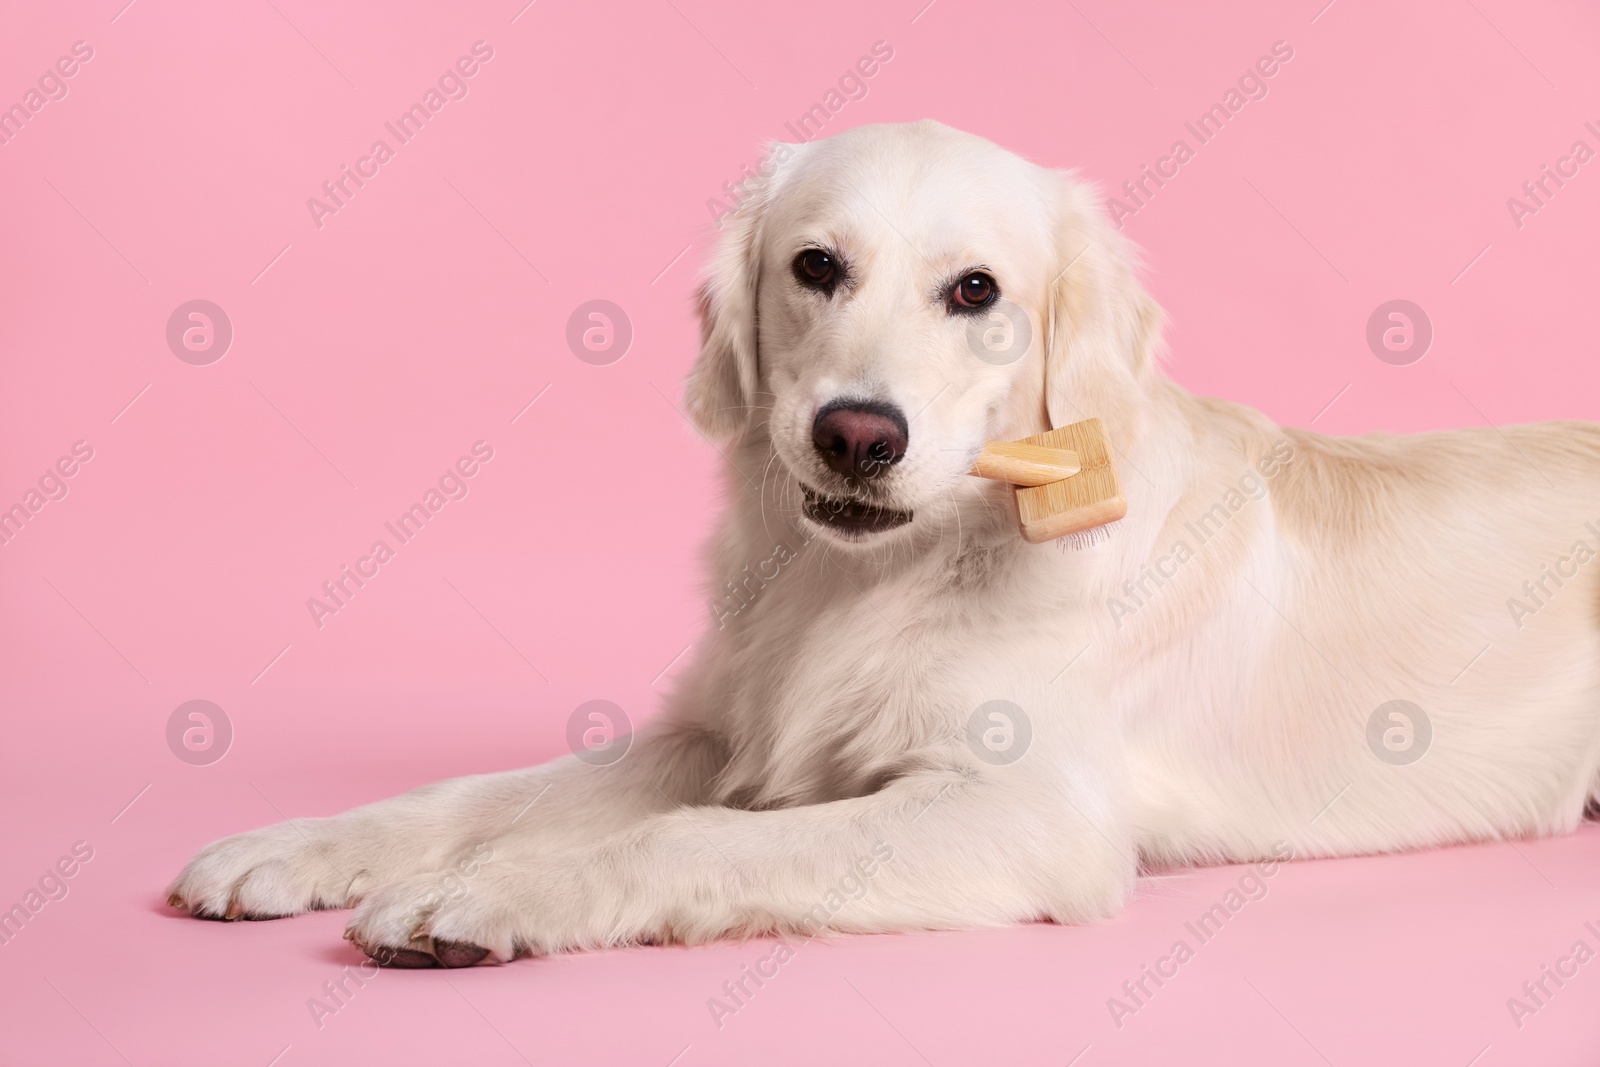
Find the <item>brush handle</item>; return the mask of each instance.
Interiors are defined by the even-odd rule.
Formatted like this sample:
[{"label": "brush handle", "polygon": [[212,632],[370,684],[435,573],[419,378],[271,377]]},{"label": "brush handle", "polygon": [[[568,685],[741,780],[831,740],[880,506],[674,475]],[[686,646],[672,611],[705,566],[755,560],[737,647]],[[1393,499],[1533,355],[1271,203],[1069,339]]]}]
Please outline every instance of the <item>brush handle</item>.
[{"label": "brush handle", "polygon": [[1021,442],[991,442],[982,449],[970,473],[976,476],[1024,487],[1041,486],[1064,480],[1078,473],[1081,468],[1078,453],[1071,450]]}]

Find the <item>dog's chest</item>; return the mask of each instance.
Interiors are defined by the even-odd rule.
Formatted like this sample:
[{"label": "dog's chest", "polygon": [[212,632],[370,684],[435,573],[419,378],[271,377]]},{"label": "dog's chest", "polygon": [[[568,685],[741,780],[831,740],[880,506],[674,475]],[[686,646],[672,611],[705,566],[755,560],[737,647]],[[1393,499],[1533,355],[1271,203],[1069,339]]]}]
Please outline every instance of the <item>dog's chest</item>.
[{"label": "dog's chest", "polygon": [[841,641],[850,624],[865,625],[870,620],[848,611],[849,619],[825,620],[780,642],[761,642],[738,660],[727,727],[733,741],[732,758],[720,781],[725,802],[757,808],[819,802],[870,793],[892,775],[903,755],[931,742],[941,731],[946,680],[936,658],[914,649],[938,638],[919,627],[904,636],[876,617],[876,627]]},{"label": "dog's chest", "polygon": [[745,629],[731,636],[733,651],[723,689],[730,696],[723,727],[730,741],[731,759],[718,784],[721,802],[754,808],[821,802],[869,793],[941,748],[958,744],[967,714],[982,696],[986,672],[992,678],[994,650],[1007,644],[1008,632],[1029,625],[1001,611],[1005,598],[993,583],[961,580],[963,575],[909,576],[898,582],[857,583],[840,574],[801,574],[796,582],[743,618]]}]

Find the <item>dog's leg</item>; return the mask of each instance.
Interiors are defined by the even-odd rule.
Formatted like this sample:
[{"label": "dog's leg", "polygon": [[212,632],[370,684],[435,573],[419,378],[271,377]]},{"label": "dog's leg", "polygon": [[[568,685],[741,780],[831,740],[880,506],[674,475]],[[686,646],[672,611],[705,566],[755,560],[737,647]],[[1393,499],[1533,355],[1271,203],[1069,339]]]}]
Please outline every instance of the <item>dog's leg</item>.
[{"label": "dog's leg", "polygon": [[530,852],[515,841],[495,843],[495,855],[444,898],[426,880],[412,879],[383,887],[360,905],[346,933],[379,962],[390,962],[398,951],[407,965],[495,963],[523,955],[634,942],[690,941],[765,933],[872,932],[1003,924],[1034,920],[1087,921],[1114,913],[1127,898],[1137,869],[1133,847],[1110,819],[1116,805],[1085,781],[1063,788],[1051,783],[1052,767],[1039,760],[1033,774],[951,766],[902,778],[869,796],[766,812],[694,806],[656,814],[606,840],[554,854]]},{"label": "dog's leg", "polygon": [[222,839],[199,851],[169,888],[169,903],[204,918],[276,918],[319,908],[351,907],[376,886],[414,875],[434,877],[465,870],[484,859],[495,841],[514,839],[531,851],[572,848],[612,833],[655,812],[702,800],[723,756],[712,736],[691,728],[638,734],[626,755],[613,766],[596,767],[570,757],[531,769],[448,780],[327,818],[298,819]]}]

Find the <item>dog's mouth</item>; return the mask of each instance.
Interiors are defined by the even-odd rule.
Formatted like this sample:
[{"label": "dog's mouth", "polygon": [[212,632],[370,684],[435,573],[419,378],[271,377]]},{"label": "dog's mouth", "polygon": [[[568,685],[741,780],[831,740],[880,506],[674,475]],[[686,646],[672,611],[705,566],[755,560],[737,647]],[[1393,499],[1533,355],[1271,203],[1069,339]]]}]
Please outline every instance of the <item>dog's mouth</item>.
[{"label": "dog's mouth", "polygon": [[803,511],[806,517],[848,537],[860,537],[893,529],[911,522],[913,512],[861,501],[824,496],[801,482],[804,499]]}]

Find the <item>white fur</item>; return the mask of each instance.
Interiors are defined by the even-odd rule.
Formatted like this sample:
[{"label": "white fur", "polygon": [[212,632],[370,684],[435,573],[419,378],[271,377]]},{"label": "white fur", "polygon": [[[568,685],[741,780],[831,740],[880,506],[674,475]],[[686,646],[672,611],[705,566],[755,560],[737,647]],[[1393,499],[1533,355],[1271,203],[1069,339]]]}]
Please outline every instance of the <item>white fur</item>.
[{"label": "white fur", "polygon": [[[1277,427],[1252,410],[1187,395],[1155,366],[1161,313],[1138,284],[1131,247],[1106,221],[1092,190],[966,134],[929,122],[865,128],[801,146],[775,175],[751,188],[724,234],[702,294],[704,349],[689,381],[689,409],[706,434],[725,443],[731,504],[713,541],[709,581],[720,618],[662,717],[618,764],[600,769],[571,758],[528,770],[450,781],[320,821],[273,826],[211,844],[176,879],[173,900],[200,915],[268,916],[356,905],[348,934],[370,952],[462,942],[491,949],[488,959],[650,940],[700,940],[765,932],[882,931],[1108,917],[1124,904],[1140,867],[1351,854],[1569,831],[1579,822],[1600,768],[1600,560],[1572,563],[1574,542],[1599,546],[1600,427],[1574,423],[1342,440]],[[1022,542],[1010,490],[964,474],[979,446],[1092,416],[1105,420],[1130,501],[1129,514],[1100,544],[1075,550]],[[852,542],[801,517],[799,483],[851,495],[812,452],[809,423],[818,405],[843,394],[897,403],[911,420],[907,457],[871,488],[875,499],[916,513],[910,525]],[[1027,355],[1001,367],[976,357],[937,288],[982,265],[1035,327]],[[1368,717],[1391,699],[1413,700],[1432,720],[1432,747],[1409,766],[1381,760],[1367,742]],[[1023,708],[1033,736],[1020,760],[996,766],[967,737],[974,709],[999,698]],[[828,298],[798,287],[788,265],[801,249],[821,242],[849,259],[855,283]],[[1561,558],[1576,575],[1545,583],[1536,612],[1516,617],[1508,603]]]}]

